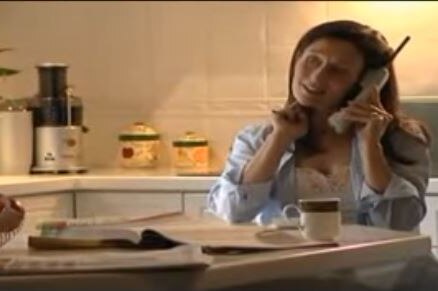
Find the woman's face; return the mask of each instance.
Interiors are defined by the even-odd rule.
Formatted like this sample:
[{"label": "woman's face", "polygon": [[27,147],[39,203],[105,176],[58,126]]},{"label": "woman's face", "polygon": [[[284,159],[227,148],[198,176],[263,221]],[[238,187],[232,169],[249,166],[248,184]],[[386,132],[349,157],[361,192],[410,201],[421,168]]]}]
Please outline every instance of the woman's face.
[{"label": "woman's face", "polygon": [[293,94],[297,102],[304,106],[311,107],[318,110],[325,111],[332,111],[336,109],[345,96],[347,92],[357,80],[361,72],[364,65],[364,60],[362,55],[358,49],[348,41],[332,38],[322,38],[309,45],[298,58],[295,64],[294,78],[292,84]]}]

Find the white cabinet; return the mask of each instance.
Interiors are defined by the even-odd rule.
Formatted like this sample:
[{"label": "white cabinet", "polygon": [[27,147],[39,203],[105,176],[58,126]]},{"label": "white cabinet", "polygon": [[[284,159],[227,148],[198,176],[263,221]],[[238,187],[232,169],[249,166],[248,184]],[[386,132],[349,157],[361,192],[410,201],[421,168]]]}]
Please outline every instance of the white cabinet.
[{"label": "white cabinet", "polygon": [[202,214],[206,207],[206,202],[207,194],[205,193],[185,193],[183,194],[184,198],[183,205],[184,211],[185,213],[198,216]]},{"label": "white cabinet", "polygon": [[138,216],[159,214],[165,212],[182,211],[182,194],[178,192],[165,192],[161,193],[153,192],[116,192],[86,191],[76,192],[76,213],[79,218],[85,217],[108,216]]},{"label": "white cabinet", "polygon": [[436,196],[426,196],[427,213],[420,225],[420,232],[430,236],[432,240],[432,247],[435,252],[438,248],[438,195]]},{"label": "white cabinet", "polygon": [[48,194],[42,194],[28,195],[13,197],[22,204],[26,211],[25,219],[23,226],[23,230],[30,233],[36,233],[37,231],[35,227],[41,221],[46,219],[61,218],[73,218],[73,193],[52,193]]}]

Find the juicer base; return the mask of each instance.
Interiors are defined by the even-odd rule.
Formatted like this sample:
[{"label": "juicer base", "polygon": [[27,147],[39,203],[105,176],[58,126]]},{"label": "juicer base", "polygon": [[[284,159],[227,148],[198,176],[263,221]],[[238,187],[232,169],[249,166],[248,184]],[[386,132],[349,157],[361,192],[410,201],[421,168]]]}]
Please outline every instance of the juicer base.
[{"label": "juicer base", "polygon": [[85,173],[88,171],[87,168],[83,167],[72,167],[61,169],[48,168],[40,167],[33,167],[31,170],[31,174],[76,174]]}]

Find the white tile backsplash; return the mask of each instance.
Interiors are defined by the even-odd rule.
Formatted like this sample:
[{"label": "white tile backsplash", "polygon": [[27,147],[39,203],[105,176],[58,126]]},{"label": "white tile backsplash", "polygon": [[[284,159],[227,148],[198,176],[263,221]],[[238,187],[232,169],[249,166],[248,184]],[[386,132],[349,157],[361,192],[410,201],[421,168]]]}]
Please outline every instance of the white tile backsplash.
[{"label": "white tile backsplash", "polygon": [[267,97],[279,97],[286,98],[288,95],[288,77],[290,62],[292,55],[293,51],[292,47],[286,46],[276,46],[270,48],[267,55]]},{"label": "white tile backsplash", "polygon": [[389,38],[393,35],[404,35],[409,34],[422,39],[437,38],[436,34],[430,28],[435,26],[438,7],[438,3],[433,1],[369,1],[365,4],[357,1],[327,1],[327,14],[329,19],[353,19],[367,24],[379,30]]},{"label": "white tile backsplash", "polygon": [[298,38],[299,38],[310,28],[319,23],[324,22],[327,18],[327,6],[329,1],[291,1],[287,2],[277,1],[273,1],[273,2],[265,5],[267,20],[267,25],[266,29],[267,33],[267,45],[272,46],[291,46],[295,44]]},{"label": "white tile backsplash", "polygon": [[250,1],[223,2],[219,1],[206,4],[203,3],[204,11],[208,17],[203,25],[207,28],[209,42],[215,45],[224,43],[229,44],[234,43],[257,46],[264,42],[266,25],[265,20],[266,8],[268,4],[262,2]]},{"label": "white tile backsplash", "polygon": [[215,41],[209,43],[207,47],[208,55],[207,65],[208,85],[208,98],[214,99],[252,97],[262,97],[264,92],[263,83],[265,72],[265,50],[264,43],[260,40],[248,42],[240,40],[237,42],[229,42],[223,43]]},{"label": "white tile backsplash", "polygon": [[213,164],[221,165],[237,131],[247,124],[266,119],[272,106],[281,106],[287,95],[287,76],[290,57],[297,40],[311,27],[329,19],[347,18],[365,21],[386,33],[388,40],[395,45],[408,33],[413,38],[396,62],[401,92],[405,95],[435,95],[437,88],[435,78],[438,73],[435,49],[438,39],[429,29],[435,25],[435,17],[438,7],[437,3],[403,4],[397,3],[386,11],[389,17],[381,17],[381,4],[370,2],[295,1],[285,2],[280,1],[198,2],[194,1],[176,2],[130,2],[23,2],[5,1],[0,6],[0,44],[15,47],[17,51],[0,54],[0,65],[23,70],[20,74],[6,80],[0,80],[0,95],[16,97],[31,96],[37,92],[37,72],[34,66],[43,60],[69,63],[68,81],[75,86],[75,92],[83,99],[86,125],[90,127],[90,132],[85,135],[85,158],[88,166],[115,166],[118,144],[117,135],[123,128],[136,121],[148,122],[163,134],[163,149],[162,166],[170,165],[170,142],[187,130],[195,130],[207,137],[212,147]]},{"label": "white tile backsplash", "polygon": [[[397,68],[400,91],[404,93],[404,95],[426,95],[437,95],[438,89],[438,84],[435,76],[438,76],[438,69],[437,62],[433,61],[436,59],[438,40],[417,38],[413,37],[411,41],[406,46],[404,50],[398,56],[394,63]],[[403,36],[400,36],[396,42],[400,42]]]}]

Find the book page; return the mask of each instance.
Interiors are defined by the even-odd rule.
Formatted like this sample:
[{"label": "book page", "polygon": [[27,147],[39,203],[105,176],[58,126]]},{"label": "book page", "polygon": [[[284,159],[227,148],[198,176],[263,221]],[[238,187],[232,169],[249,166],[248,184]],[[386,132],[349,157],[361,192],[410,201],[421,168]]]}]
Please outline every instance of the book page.
[{"label": "book page", "polygon": [[135,244],[139,243],[141,238],[140,234],[141,230],[132,229],[128,228],[124,228],[116,226],[75,226],[73,227],[68,227],[62,230],[57,232],[54,236],[58,238],[75,239],[105,240],[121,239],[130,241]]},{"label": "book page", "polygon": [[299,230],[284,230],[268,229],[256,226],[239,226],[227,227],[226,225],[221,227],[196,227],[192,226],[188,228],[157,227],[155,230],[175,240],[210,248],[260,249],[260,250],[279,249],[287,249],[323,246],[335,246],[338,244],[333,241],[316,241],[305,239]]},{"label": "book page", "polygon": [[[104,226],[69,227],[61,231],[56,235],[54,240],[44,240],[44,237],[30,238],[30,245],[38,249],[98,248],[102,247],[134,247],[139,246],[147,249],[170,248],[180,243],[200,246],[206,249],[256,249],[260,250],[285,249],[325,246],[336,246],[337,242],[329,241],[313,241],[305,239],[299,230],[290,229],[282,230],[268,229],[260,226],[249,224],[229,224],[217,219],[195,218],[182,215],[177,217],[167,218],[160,221],[153,221],[122,225]],[[114,241],[107,240],[126,239],[134,243],[134,245],[124,244]]]},{"label": "book page", "polygon": [[183,216],[178,219],[169,219],[164,222],[154,222],[147,225],[137,225],[130,228],[138,233],[145,229],[151,229],[157,231],[166,237],[176,241],[208,247],[215,248],[258,249],[262,250],[267,249],[286,249],[325,246],[336,246],[338,243],[331,241],[315,241],[304,238],[300,231],[296,229],[281,229],[283,230],[270,229],[252,224],[229,224],[216,218],[196,218]]}]

